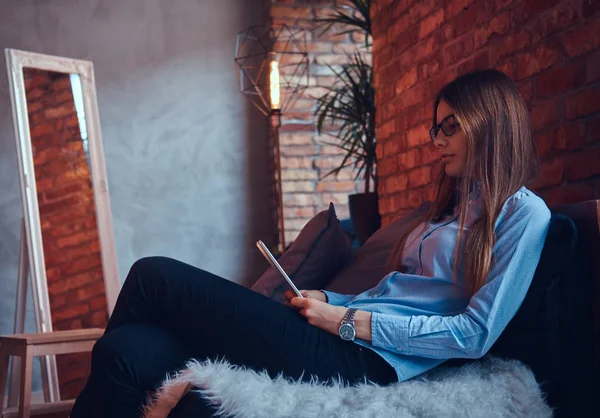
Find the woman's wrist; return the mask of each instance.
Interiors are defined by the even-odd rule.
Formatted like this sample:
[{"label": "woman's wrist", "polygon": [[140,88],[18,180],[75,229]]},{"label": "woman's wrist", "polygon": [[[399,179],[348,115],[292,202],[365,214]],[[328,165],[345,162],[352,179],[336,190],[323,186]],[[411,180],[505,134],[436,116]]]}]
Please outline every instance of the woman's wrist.
[{"label": "woman's wrist", "polygon": [[356,333],[356,338],[370,342],[371,342],[372,338],[371,327],[371,312],[357,310],[354,317]]}]

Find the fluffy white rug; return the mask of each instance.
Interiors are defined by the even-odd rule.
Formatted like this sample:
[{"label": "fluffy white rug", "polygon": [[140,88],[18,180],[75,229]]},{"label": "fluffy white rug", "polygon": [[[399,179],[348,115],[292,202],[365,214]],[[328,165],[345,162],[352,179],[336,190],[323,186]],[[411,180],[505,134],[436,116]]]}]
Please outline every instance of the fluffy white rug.
[{"label": "fluffy white rug", "polygon": [[264,373],[259,373],[230,365],[226,362],[190,362],[186,368],[174,378],[166,380],[162,387],[150,401],[145,412],[145,418],[166,417],[184,393],[190,390],[197,391],[196,396],[204,396],[219,407],[219,416],[242,418],[260,418],[365,417],[398,417],[402,418],[465,417],[481,418],[512,417],[543,418],[552,417],[552,411],[546,404],[531,371],[521,362],[487,358],[471,364],[456,368],[439,368],[420,377],[388,386],[380,386],[367,383],[350,387],[332,381],[303,383],[293,381],[280,377],[272,379]]}]

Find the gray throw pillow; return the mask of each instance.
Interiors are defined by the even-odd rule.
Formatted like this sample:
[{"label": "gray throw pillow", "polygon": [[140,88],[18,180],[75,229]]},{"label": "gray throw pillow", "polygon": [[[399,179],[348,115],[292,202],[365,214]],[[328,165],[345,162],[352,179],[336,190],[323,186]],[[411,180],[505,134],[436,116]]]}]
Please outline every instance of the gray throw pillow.
[{"label": "gray throw pillow", "polygon": [[391,271],[387,261],[400,236],[415,219],[423,214],[429,208],[430,202],[425,202],[417,208],[383,228],[374,233],[355,253],[351,262],[334,277],[323,289],[342,294],[356,295],[377,285],[384,276]]},{"label": "gray throw pillow", "polygon": [[[330,203],[329,209],[321,212],[314,216],[305,226],[287,251],[277,260],[299,289],[319,289],[329,282],[340,269],[351,260],[351,239],[343,229],[336,215],[334,205]],[[284,302],[284,292],[290,288],[286,281],[276,269],[270,266],[267,270],[254,284],[251,289],[272,299],[280,302]]]}]

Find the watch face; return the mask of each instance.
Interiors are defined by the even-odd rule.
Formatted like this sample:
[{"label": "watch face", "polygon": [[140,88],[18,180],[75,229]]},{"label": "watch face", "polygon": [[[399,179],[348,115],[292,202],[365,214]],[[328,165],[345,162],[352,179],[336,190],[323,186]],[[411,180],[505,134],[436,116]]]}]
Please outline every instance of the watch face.
[{"label": "watch face", "polygon": [[348,341],[352,341],[354,339],[355,335],[355,328],[350,324],[344,324],[340,326],[339,331],[340,337],[344,340]]}]

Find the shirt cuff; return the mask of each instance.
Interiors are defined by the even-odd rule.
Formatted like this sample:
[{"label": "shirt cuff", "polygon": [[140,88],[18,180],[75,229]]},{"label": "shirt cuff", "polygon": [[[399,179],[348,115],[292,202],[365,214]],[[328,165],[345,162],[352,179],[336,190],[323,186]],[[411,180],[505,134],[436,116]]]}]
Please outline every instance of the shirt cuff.
[{"label": "shirt cuff", "polygon": [[350,300],[353,296],[345,295],[321,289],[319,290],[324,293],[327,297],[327,303],[331,305],[338,306],[342,306]]},{"label": "shirt cuff", "polygon": [[388,350],[405,354],[409,354],[409,331],[410,317],[406,316],[392,315],[373,312],[371,319],[372,345]]}]

